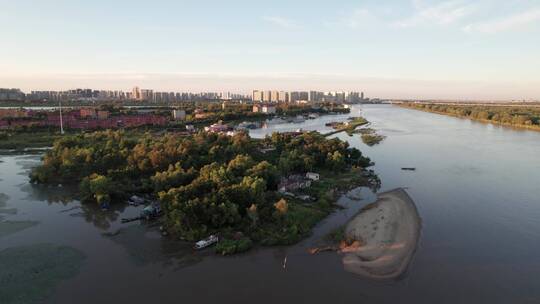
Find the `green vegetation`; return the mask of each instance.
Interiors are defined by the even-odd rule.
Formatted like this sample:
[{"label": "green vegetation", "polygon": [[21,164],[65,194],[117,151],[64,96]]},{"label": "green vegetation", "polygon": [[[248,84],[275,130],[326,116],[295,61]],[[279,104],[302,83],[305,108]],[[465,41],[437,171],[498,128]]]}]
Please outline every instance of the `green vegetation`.
[{"label": "green vegetation", "polygon": [[338,244],[343,241],[346,241],[347,238],[345,232],[345,225],[338,227],[331,231],[325,236],[324,240],[329,243],[332,244]]},{"label": "green vegetation", "polygon": [[373,146],[377,144],[378,144],[385,139],[385,136],[373,133],[366,133],[361,135],[361,138],[364,143],[369,146]]},{"label": "green vegetation", "polygon": [[[188,136],[167,133],[157,136],[109,130],[63,137],[55,142],[52,149],[45,154],[41,165],[31,172],[31,182],[50,184],[79,184],[81,200],[101,204],[114,203],[125,199],[134,193],[146,193],[160,200],[164,214],[164,226],[171,235],[194,241],[215,233],[227,231],[238,231],[254,242],[270,245],[295,243],[309,233],[312,227],[333,210],[338,189],[358,183],[368,184],[368,180],[362,174],[362,169],[371,165],[370,160],[362,155],[360,151],[337,139],[327,139],[321,134],[314,132],[299,135],[275,133],[262,140],[251,139],[245,132],[232,137],[204,132]],[[321,172],[323,179],[306,190],[316,199],[311,205],[296,199],[283,198],[276,190],[281,177],[309,171]],[[246,247],[230,243],[220,253],[238,252]],[[258,152],[263,147],[275,147],[270,153]]]},{"label": "green vegetation", "polygon": [[230,255],[240,253],[247,251],[253,247],[253,243],[248,237],[243,237],[239,239],[223,239],[219,241],[215,248],[216,253],[223,255]]},{"label": "green vegetation", "polygon": [[328,136],[336,134],[345,131],[348,135],[352,136],[355,132],[357,128],[363,125],[365,125],[369,123],[365,118],[361,117],[351,117],[348,121],[340,123],[337,123],[333,126],[336,131],[330,132],[324,135]]},{"label": "green vegetation", "polygon": [[524,128],[535,130],[540,130],[540,107],[514,106],[479,105],[453,105],[439,104],[417,103],[405,103],[400,106],[424,111],[466,118],[479,121],[515,127]]},{"label": "green vegetation", "polygon": [[386,138],[384,135],[377,134],[375,130],[370,128],[364,128],[356,131],[356,133],[361,133],[361,138],[364,143],[369,146],[373,146],[380,143],[381,142]]},{"label": "green vegetation", "polygon": [[46,130],[36,131],[30,132],[32,131],[19,130],[21,131],[0,131],[0,149],[14,149],[35,148],[50,147],[56,139],[60,137],[60,133]]}]

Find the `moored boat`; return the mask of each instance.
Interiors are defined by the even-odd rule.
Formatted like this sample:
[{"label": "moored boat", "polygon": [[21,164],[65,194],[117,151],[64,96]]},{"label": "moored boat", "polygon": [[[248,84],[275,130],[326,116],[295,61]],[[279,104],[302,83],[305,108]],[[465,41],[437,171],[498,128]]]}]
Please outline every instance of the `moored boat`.
[{"label": "moored boat", "polygon": [[218,236],[216,235],[211,235],[205,239],[199,241],[195,243],[194,248],[194,249],[199,250],[203,249],[212,245],[218,242],[219,240]]}]

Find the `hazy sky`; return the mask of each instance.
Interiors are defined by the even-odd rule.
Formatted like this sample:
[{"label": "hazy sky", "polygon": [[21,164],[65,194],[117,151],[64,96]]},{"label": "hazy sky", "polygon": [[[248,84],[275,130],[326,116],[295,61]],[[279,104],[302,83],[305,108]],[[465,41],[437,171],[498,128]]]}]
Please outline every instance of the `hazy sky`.
[{"label": "hazy sky", "polygon": [[208,0],[189,1],[59,0],[0,0],[0,87],[19,87],[24,90],[39,89],[65,89],[79,87],[128,90],[134,85],[157,90],[205,90],[247,92],[254,88],[279,89],[364,90],[370,96],[412,98],[540,99],[540,1],[513,0],[437,1],[420,0],[384,1],[376,0],[358,1],[274,0],[270,1]]}]

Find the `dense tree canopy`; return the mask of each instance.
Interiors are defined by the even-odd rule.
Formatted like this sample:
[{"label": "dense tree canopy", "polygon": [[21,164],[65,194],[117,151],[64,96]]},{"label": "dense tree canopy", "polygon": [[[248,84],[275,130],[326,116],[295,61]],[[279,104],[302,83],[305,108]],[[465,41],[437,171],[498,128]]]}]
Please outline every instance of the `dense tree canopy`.
[{"label": "dense tree canopy", "polygon": [[[337,139],[328,139],[316,132],[301,134],[274,134],[262,140],[251,139],[245,132],[232,137],[204,132],[189,136],[182,136],[171,133],[159,136],[144,134],[137,136],[119,131],[104,131],[65,137],[56,141],[52,149],[44,156],[42,165],[34,169],[31,175],[32,181],[40,183],[79,183],[81,200],[102,203],[118,201],[134,193],[147,193],[160,199],[165,215],[165,223],[169,231],[191,240],[225,229],[238,229],[248,233],[254,238],[269,239],[268,230],[278,234],[272,237],[289,243],[292,239],[284,239],[283,235],[297,237],[305,232],[305,228],[291,222],[296,207],[279,198],[275,192],[280,179],[284,175],[314,171],[341,172],[351,166],[366,167],[371,163],[360,151]],[[272,147],[272,151],[264,153],[258,149]]]}]

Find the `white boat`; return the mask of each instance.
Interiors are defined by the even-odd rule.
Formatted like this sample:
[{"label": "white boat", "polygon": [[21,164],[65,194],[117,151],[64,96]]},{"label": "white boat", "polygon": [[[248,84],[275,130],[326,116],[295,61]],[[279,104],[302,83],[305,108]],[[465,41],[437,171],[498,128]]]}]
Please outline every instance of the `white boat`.
[{"label": "white boat", "polygon": [[194,249],[199,250],[203,249],[212,245],[218,242],[219,240],[218,236],[214,235],[210,235],[208,238],[201,240],[195,243],[194,248]]},{"label": "white boat", "polygon": [[301,115],[297,115],[292,121],[294,123],[300,123],[305,122],[305,118]]}]

